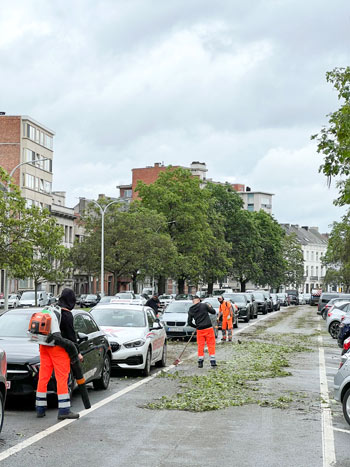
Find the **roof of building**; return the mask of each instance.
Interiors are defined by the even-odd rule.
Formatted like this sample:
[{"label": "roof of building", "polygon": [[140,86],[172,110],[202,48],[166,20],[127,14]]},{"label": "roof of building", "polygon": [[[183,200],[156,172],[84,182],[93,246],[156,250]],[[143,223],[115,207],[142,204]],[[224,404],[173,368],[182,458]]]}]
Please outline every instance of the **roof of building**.
[{"label": "roof of building", "polygon": [[288,235],[294,233],[297,237],[299,241],[302,245],[318,245],[327,246],[327,238],[322,234],[318,231],[318,227],[314,227],[302,226],[290,224],[281,224],[281,227],[285,230]]}]

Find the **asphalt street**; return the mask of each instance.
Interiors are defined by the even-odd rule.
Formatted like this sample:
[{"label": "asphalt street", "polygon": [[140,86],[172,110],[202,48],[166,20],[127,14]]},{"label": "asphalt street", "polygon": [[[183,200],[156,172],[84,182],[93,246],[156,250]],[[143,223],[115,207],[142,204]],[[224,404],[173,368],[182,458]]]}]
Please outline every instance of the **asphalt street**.
[{"label": "asphalt street", "polygon": [[[332,381],[339,365],[340,350],[330,336],[322,332],[319,337],[319,345],[310,352],[302,352],[293,356],[287,377],[263,380],[264,393],[294,394],[294,400],[285,408],[267,407],[251,404],[214,411],[197,413],[171,410],[149,410],[144,405],[163,395],[172,395],[177,386],[169,379],[157,377],[158,370],[153,370],[152,376],[146,379],[133,372],[114,373],[107,391],[88,390],[93,408],[84,412],[79,394],[75,393],[72,400],[73,410],[81,412],[81,418],[77,421],[57,422],[57,409],[52,406],[44,419],[37,419],[33,410],[20,400],[13,401],[7,406],[4,425],[0,440],[0,461],[3,466],[59,466],[63,465],[110,466],[217,466],[221,465],[242,466],[350,466],[347,453],[350,430],[343,417],[341,406],[332,399]],[[234,338],[243,340],[257,332],[261,326],[268,326],[270,333],[281,334],[313,335],[318,329],[324,330],[325,322],[317,316],[315,306],[292,307],[264,316],[248,324],[240,323]],[[190,345],[179,368],[169,367],[168,372],[197,373],[194,343]],[[168,365],[172,363],[182,348],[180,343],[169,343]],[[229,343],[220,344],[217,349],[218,360],[225,359],[230,351]],[[326,389],[329,401],[324,393],[321,401],[322,369],[325,370]]]}]

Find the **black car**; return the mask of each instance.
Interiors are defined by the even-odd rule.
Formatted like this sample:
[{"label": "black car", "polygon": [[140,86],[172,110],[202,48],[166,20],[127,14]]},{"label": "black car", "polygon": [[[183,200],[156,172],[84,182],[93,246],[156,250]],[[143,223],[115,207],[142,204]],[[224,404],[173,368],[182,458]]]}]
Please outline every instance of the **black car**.
[{"label": "black car", "polygon": [[[7,366],[8,396],[33,395],[36,390],[40,365],[39,344],[30,341],[27,333],[29,322],[33,312],[40,312],[42,308],[26,310],[19,309],[8,311],[0,316],[0,346],[6,351],[7,359]],[[103,331],[101,331],[89,313],[81,310],[73,310],[74,326],[77,335],[79,350],[84,357],[82,364],[84,376],[87,382],[93,382],[95,389],[108,389],[111,367],[111,353],[108,341]],[[48,393],[56,393],[56,384],[53,376],[48,385]],[[74,389],[76,385],[72,378],[70,378],[70,390]]]},{"label": "black car", "polygon": [[286,290],[286,292],[289,298],[289,303],[291,304],[298,305],[299,303],[299,295],[297,290],[293,290],[293,289],[291,290]]},{"label": "black car", "polygon": [[222,295],[225,300],[229,300],[237,305],[239,313],[238,319],[242,319],[246,322],[250,322],[249,321],[251,317],[250,312],[251,305],[248,302],[247,296],[243,293],[226,293]]},{"label": "black car", "polygon": [[80,307],[83,308],[89,308],[95,306],[99,303],[100,299],[100,296],[96,294],[89,294],[80,300]]},{"label": "black car", "polygon": [[254,291],[253,294],[258,306],[258,312],[262,313],[263,314],[267,314],[268,310],[267,300],[266,299],[264,295],[261,291]]}]

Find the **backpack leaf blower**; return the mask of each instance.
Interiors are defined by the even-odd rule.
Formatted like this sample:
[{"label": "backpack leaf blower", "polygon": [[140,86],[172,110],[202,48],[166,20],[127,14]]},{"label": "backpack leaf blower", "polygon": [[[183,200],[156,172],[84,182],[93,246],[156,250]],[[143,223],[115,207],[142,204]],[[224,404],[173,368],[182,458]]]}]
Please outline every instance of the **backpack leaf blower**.
[{"label": "backpack leaf blower", "polygon": [[40,312],[34,313],[31,318],[28,331],[31,340],[41,345],[54,346],[56,345],[62,347],[69,355],[71,363],[71,369],[74,377],[78,385],[85,409],[91,408],[91,404],[89,398],[82,369],[78,355],[78,350],[76,345],[71,341],[62,337],[60,330],[61,311],[59,307],[55,306],[50,306],[50,307]]}]

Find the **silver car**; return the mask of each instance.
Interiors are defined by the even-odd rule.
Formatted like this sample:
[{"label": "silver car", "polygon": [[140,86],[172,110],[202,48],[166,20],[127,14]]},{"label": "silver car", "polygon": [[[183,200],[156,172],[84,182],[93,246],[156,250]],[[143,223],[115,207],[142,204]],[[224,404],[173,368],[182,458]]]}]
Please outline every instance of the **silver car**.
[{"label": "silver car", "polygon": [[348,352],[342,356],[340,366],[334,378],[334,399],[342,403],[343,409],[343,413],[346,421],[350,426],[350,352]]},{"label": "silver car", "polygon": [[[193,327],[187,326],[188,313],[189,309],[193,304],[191,300],[175,300],[168,305],[163,314],[161,318],[161,323],[164,327],[166,331],[168,337],[187,337],[192,335],[195,330]],[[214,315],[210,315],[216,336],[217,336],[216,321],[216,315],[212,314]]]}]

